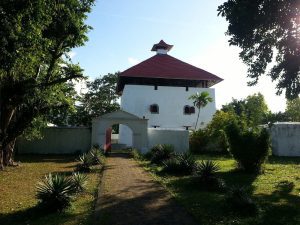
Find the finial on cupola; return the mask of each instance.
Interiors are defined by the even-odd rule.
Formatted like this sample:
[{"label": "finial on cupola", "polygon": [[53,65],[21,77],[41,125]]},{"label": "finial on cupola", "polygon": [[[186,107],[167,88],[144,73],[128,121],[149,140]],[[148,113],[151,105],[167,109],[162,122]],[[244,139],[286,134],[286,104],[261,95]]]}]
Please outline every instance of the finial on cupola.
[{"label": "finial on cupola", "polygon": [[173,45],[170,45],[166,43],[162,40],[158,43],[153,45],[152,49],[150,50],[152,51],[156,51],[158,55],[159,54],[167,54],[168,51],[172,49]]}]

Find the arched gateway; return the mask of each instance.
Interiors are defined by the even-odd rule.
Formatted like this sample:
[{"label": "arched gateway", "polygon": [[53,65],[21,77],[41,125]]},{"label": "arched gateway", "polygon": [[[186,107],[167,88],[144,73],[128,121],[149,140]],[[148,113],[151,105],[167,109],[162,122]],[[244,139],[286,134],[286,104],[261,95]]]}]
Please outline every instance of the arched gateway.
[{"label": "arched gateway", "polygon": [[100,117],[93,119],[92,124],[92,145],[96,145],[103,146],[105,149],[107,142],[107,136],[106,134],[113,124],[123,124],[131,128],[132,132],[133,132],[132,137],[133,141],[131,146],[143,152],[147,151],[148,147],[148,133],[147,135],[148,120],[140,118],[134,115],[122,110],[118,110],[118,111],[106,114]]}]

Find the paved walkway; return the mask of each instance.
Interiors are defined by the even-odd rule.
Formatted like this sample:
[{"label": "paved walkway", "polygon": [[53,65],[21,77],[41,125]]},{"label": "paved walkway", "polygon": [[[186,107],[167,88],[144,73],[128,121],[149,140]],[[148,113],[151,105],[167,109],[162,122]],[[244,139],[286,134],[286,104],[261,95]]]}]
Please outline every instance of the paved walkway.
[{"label": "paved walkway", "polygon": [[146,172],[133,160],[128,158],[128,156],[124,154],[113,153],[107,160],[101,184],[99,190],[99,197],[96,204],[95,215],[95,224],[104,225],[197,225],[188,213],[171,198],[170,194],[166,191],[158,183],[154,182],[150,175]]}]

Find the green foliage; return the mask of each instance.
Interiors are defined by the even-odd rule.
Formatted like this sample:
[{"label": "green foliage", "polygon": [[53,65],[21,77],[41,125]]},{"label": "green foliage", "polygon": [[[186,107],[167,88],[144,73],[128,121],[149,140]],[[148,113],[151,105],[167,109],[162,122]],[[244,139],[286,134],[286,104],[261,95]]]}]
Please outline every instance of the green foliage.
[{"label": "green foliage", "polygon": [[252,79],[249,85],[256,85],[260,76],[266,73],[268,64],[272,66],[268,74],[272,80],[277,82],[277,94],[281,94],[284,89],[286,96],[289,99],[298,97],[300,90],[299,76],[300,64],[299,36],[300,28],[299,16],[300,12],[299,1],[291,0],[262,0],[258,1],[248,0],[228,0],[218,7],[218,11],[221,16],[226,18],[229,23],[227,33],[231,37],[229,41],[230,45],[239,46],[242,50],[239,56],[248,67],[248,76]]},{"label": "green foliage", "polygon": [[144,158],[140,151],[136,149],[132,149],[130,152],[131,156],[136,160],[143,160]]},{"label": "green foliage", "polygon": [[219,165],[213,161],[209,160],[204,160],[206,161],[201,161],[201,162],[197,164],[195,172],[197,175],[201,177],[201,179],[205,180],[209,180],[210,178],[215,177],[216,174],[220,169]]},{"label": "green foliage", "polygon": [[226,194],[225,198],[226,208],[229,207],[230,209],[234,214],[237,213],[241,215],[248,216],[253,216],[257,214],[258,212],[258,207],[257,205],[252,199],[249,195],[244,187],[231,187]]},{"label": "green foliage", "polygon": [[94,163],[94,160],[91,155],[92,154],[84,153],[82,155],[81,154],[77,160],[78,162],[76,170],[79,172],[90,172],[91,170],[90,166],[91,167]]},{"label": "green foliage", "polygon": [[189,100],[193,100],[193,104],[198,108],[198,113],[196,122],[195,127],[195,131],[197,128],[197,126],[199,118],[200,113],[200,109],[205,107],[208,103],[213,101],[214,100],[210,97],[208,92],[200,92],[202,93],[197,93],[190,96],[189,99]]},{"label": "green foliage", "polygon": [[70,119],[70,123],[76,125],[91,125],[92,118],[98,117],[104,114],[116,111],[120,108],[118,101],[119,96],[117,95],[116,90],[117,83],[119,72],[112,74],[110,73],[94,80],[87,82],[87,87],[88,91],[84,94],[78,100],[81,104],[76,107],[76,113],[71,115]]},{"label": "green foliage", "polygon": [[192,174],[192,173],[194,170],[196,163],[194,158],[192,154],[188,153],[176,153],[173,157],[164,161],[163,162],[163,172],[173,174],[186,174],[184,175]]},{"label": "green foliage", "polygon": [[60,212],[62,211],[71,205],[72,196],[75,192],[74,186],[72,181],[71,179],[61,175],[52,175],[51,173],[47,176],[45,176],[45,179],[38,183],[37,186],[37,195],[36,195],[40,202],[41,207],[47,211],[48,212],[54,212],[58,211]]},{"label": "green foliage", "polygon": [[215,162],[210,160],[206,160],[204,161],[199,162],[201,163],[197,163],[194,171],[197,183],[200,187],[202,189],[209,191],[223,191],[226,189],[226,185],[224,181],[216,176],[216,173],[220,170],[220,166]]},{"label": "green foliage", "polygon": [[[26,129],[31,128],[35,125],[35,118],[41,118],[47,120],[47,115],[57,112],[62,112],[70,108],[74,103],[73,95],[74,90],[70,81],[83,78],[82,70],[77,64],[73,64],[67,56],[70,52],[72,48],[83,46],[87,38],[86,34],[91,28],[85,22],[88,14],[91,10],[94,0],[75,0],[55,1],[49,0],[16,1],[4,0],[0,2],[0,38],[0,52],[1,50],[0,60],[0,141],[2,145],[0,149],[1,154],[6,145],[22,134]],[[2,154],[4,159],[6,159],[6,155]]]},{"label": "green foliage", "polygon": [[198,154],[206,151],[206,148],[209,142],[209,136],[208,132],[204,129],[200,129],[196,131],[194,131],[190,134],[189,141],[190,151],[193,153]]},{"label": "green foliage", "polygon": [[288,121],[300,122],[300,98],[298,98],[300,97],[296,98],[292,100],[288,100],[287,103],[286,112],[287,116],[289,119]]},{"label": "green foliage", "polygon": [[87,176],[84,174],[82,174],[78,172],[74,172],[72,175],[71,179],[73,187],[75,191],[75,192],[80,193],[78,192],[83,192],[85,190],[87,183]]},{"label": "green foliage", "polygon": [[237,121],[230,123],[227,129],[227,135],[229,140],[230,146],[230,152],[234,158],[238,163],[239,168],[247,172],[254,173],[260,173],[262,169],[262,166],[267,158],[269,153],[270,144],[269,135],[266,129],[262,129],[244,128],[239,125]]},{"label": "green foliage", "polygon": [[245,99],[238,100],[234,99],[229,103],[225,105],[223,105],[221,110],[225,112],[232,113],[236,114],[240,119],[246,122],[248,126],[256,126],[265,123],[269,111],[263,95],[260,93],[256,94],[250,95]]},{"label": "green foliage", "polygon": [[171,158],[174,153],[174,147],[171,145],[163,144],[159,144],[155,146],[150,150],[151,152],[151,163],[160,164],[165,160]]},{"label": "green foliage", "polygon": [[226,134],[226,128],[229,123],[237,117],[234,113],[230,112],[217,111],[212,120],[207,126],[206,128],[201,130],[195,131],[190,135],[190,151],[196,154],[207,152],[224,152],[224,153],[228,152],[229,145]]},{"label": "green foliage", "polygon": [[103,165],[104,163],[105,157],[103,152],[100,148],[92,147],[87,154],[89,155],[87,156],[91,158],[91,165]]}]

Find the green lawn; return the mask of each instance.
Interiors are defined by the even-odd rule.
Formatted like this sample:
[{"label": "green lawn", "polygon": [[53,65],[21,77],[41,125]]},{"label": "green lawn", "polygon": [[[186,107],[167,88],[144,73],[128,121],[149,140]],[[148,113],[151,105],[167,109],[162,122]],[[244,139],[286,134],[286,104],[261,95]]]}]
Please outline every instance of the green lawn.
[{"label": "green lawn", "polygon": [[178,177],[162,175],[158,173],[159,169],[146,163],[146,168],[152,172],[155,178],[165,186],[179,202],[180,202],[194,215],[200,224],[207,225],[285,225],[295,225],[300,224],[300,158],[271,157],[266,165],[264,174],[257,176],[242,173],[235,170],[235,161],[229,157],[223,156],[218,156],[202,155],[196,156],[197,160],[210,159],[219,163],[221,170],[218,174],[218,177],[223,178],[228,186],[244,186],[248,188],[250,193],[259,206],[260,210],[256,217],[242,217],[229,210],[224,201],[224,194],[219,193],[207,192],[199,190],[192,182],[192,177],[188,176],[182,177]]},{"label": "green lawn", "polygon": [[51,172],[71,174],[75,167],[76,163],[73,156],[47,156],[27,155],[25,156],[21,156],[15,159],[21,161],[20,166],[7,168],[3,171],[0,171],[0,224],[7,224],[12,225],[16,224],[45,225],[63,225],[92,224],[92,216],[96,192],[100,179],[100,167],[94,167],[92,172],[88,174],[88,180],[87,191],[76,198],[73,203],[71,208],[64,213],[47,215],[37,210],[37,201],[35,197],[36,190],[35,186],[38,181],[44,177],[44,175]]}]

